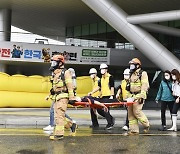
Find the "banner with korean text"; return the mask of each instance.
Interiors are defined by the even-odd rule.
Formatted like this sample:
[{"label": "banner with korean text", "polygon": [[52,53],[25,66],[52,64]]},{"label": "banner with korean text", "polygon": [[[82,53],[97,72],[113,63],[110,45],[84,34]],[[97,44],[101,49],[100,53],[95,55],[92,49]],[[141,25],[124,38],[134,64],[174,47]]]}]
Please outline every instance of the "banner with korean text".
[{"label": "banner with korean text", "polygon": [[37,62],[50,62],[51,57],[56,54],[63,54],[68,64],[93,64],[98,65],[102,63],[110,64],[110,49],[108,48],[93,48],[85,47],[65,46],[54,45],[34,44],[25,43],[13,42],[0,42],[0,60],[16,61]]}]

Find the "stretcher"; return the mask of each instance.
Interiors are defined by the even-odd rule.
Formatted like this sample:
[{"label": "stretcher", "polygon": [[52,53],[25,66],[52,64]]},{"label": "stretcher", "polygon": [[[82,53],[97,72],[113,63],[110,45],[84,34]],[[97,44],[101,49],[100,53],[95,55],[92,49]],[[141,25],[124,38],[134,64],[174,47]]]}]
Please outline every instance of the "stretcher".
[{"label": "stretcher", "polygon": [[[104,108],[101,106],[96,104],[92,104],[89,100],[88,102],[76,102],[72,105],[75,106],[89,107],[92,108]],[[122,106],[132,106],[130,105],[134,104],[134,102],[114,102],[110,103],[102,103],[107,107]]]}]

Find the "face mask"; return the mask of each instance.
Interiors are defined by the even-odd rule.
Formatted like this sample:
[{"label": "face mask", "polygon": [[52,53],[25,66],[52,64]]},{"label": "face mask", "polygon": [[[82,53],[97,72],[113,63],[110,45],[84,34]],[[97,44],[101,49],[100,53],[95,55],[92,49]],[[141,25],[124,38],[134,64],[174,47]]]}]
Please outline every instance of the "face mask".
[{"label": "face mask", "polygon": [[170,75],[166,75],[165,73],[164,77],[166,80],[170,80]]},{"label": "face mask", "polygon": [[135,69],[137,67],[133,64],[131,64],[130,67],[131,70]]},{"label": "face mask", "polygon": [[176,76],[174,75],[172,75],[172,79],[175,80],[176,80]]},{"label": "face mask", "polygon": [[90,76],[92,80],[93,79],[95,78],[95,74],[91,74]]},{"label": "face mask", "polygon": [[136,65],[132,64],[130,64],[130,71],[131,73],[135,71],[136,69]]},{"label": "face mask", "polygon": [[106,72],[106,70],[105,69],[101,69],[101,73],[103,76]]},{"label": "face mask", "polygon": [[49,69],[49,70],[53,72],[54,70],[58,68],[59,64],[60,63],[56,61],[53,61],[52,60],[51,65]]},{"label": "face mask", "polygon": [[130,76],[126,74],[124,74],[124,79],[128,80]]},{"label": "face mask", "polygon": [[165,75],[165,79],[168,80],[171,78],[167,76],[166,77]]}]

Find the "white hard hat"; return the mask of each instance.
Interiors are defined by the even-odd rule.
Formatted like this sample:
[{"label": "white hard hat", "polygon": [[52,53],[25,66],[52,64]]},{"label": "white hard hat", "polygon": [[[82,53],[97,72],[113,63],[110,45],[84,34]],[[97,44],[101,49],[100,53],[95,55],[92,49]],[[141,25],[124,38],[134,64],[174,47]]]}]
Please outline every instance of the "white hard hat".
[{"label": "white hard hat", "polygon": [[107,64],[103,63],[100,65],[100,69],[107,69],[108,68]]},{"label": "white hard hat", "polygon": [[75,70],[72,68],[67,69],[69,70],[72,76],[75,76]]},{"label": "white hard hat", "polygon": [[130,69],[128,68],[124,70],[123,74],[129,75],[130,73]]},{"label": "white hard hat", "polygon": [[89,74],[97,74],[97,70],[95,68],[91,68],[89,72]]}]

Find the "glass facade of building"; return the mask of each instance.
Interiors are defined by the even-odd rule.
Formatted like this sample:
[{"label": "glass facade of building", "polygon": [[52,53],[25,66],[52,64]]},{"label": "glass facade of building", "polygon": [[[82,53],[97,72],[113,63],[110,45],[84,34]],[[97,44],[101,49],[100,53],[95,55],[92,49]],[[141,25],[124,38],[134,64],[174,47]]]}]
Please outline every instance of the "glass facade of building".
[{"label": "glass facade of building", "polygon": [[[127,49],[134,50],[135,48],[133,44],[132,44],[124,38],[113,29],[110,25],[105,22],[101,22],[93,23],[68,27],[66,29],[66,45],[78,46],[97,47],[105,47],[121,49]],[[156,33],[150,33],[161,43],[169,50],[173,53],[180,59],[180,42],[179,44],[180,38],[178,37],[170,36],[162,34]],[[177,21],[170,21],[158,23],[158,24],[169,27],[179,28],[180,26],[180,22],[179,20]]]},{"label": "glass facade of building", "polygon": [[105,22],[97,22],[99,23],[94,23],[69,27],[66,28],[66,45],[80,46],[97,47],[106,47],[122,49],[134,49],[134,46],[130,43],[127,41],[113,29],[110,25]]}]

